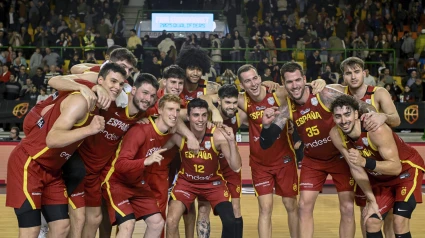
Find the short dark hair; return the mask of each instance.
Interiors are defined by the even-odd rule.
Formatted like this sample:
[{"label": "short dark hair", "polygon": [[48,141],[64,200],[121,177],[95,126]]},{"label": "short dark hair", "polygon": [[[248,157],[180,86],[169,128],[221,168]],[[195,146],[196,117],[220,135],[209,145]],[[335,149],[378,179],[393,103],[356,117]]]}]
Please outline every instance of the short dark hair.
[{"label": "short dark hair", "polygon": [[357,57],[350,57],[341,62],[340,67],[341,72],[344,73],[344,68],[347,67],[353,68],[354,67],[357,65],[358,66],[363,70],[364,70],[364,61]]},{"label": "short dark hair", "polygon": [[142,73],[138,75],[138,76],[134,81],[134,87],[138,88],[143,84],[148,84],[152,85],[157,91],[159,88],[159,84],[157,79],[154,75],[147,73]]},{"label": "short dark hair", "polygon": [[257,72],[257,70],[253,65],[249,64],[244,64],[246,65],[242,65],[237,71],[237,77],[238,77],[240,81],[242,81],[241,76],[241,74],[246,72],[252,69],[256,71],[254,72]]},{"label": "short dark hair", "polygon": [[121,61],[127,61],[133,65],[133,67],[136,67],[137,63],[137,59],[136,58],[132,53],[132,52],[125,48],[120,48],[113,50],[110,55],[110,61],[114,62]]},{"label": "short dark hair", "polygon": [[104,64],[100,71],[98,75],[98,77],[103,77],[105,80],[106,78],[106,77],[111,71],[117,73],[119,73],[123,75],[123,78],[126,78],[126,71],[120,65],[110,62],[112,63],[108,63]]},{"label": "short dark hair", "polygon": [[136,33],[136,30],[132,29],[130,31],[134,33]]},{"label": "short dark hair", "polygon": [[166,79],[171,78],[186,79],[186,74],[184,70],[180,67],[177,65],[169,65],[171,66],[166,67],[163,72],[163,78]]},{"label": "short dark hair", "polygon": [[359,111],[359,104],[354,98],[354,97],[347,95],[342,95],[340,96],[339,96],[331,103],[330,110],[333,114],[335,108],[340,107],[347,106],[352,108],[355,110]]},{"label": "short dark hair", "polygon": [[208,103],[204,100],[199,98],[195,98],[188,103],[187,108],[187,115],[190,115],[190,113],[193,108],[204,108],[208,110]]},{"label": "short dark hair", "polygon": [[105,54],[110,56],[111,52],[116,49],[123,48],[122,46],[118,45],[113,45],[109,47],[108,48],[105,53]]},{"label": "short dark hair", "polygon": [[16,132],[16,136],[19,136],[20,132],[20,131],[19,127],[14,126],[13,128],[12,126],[10,131],[15,130]]},{"label": "short dark hair", "polygon": [[297,63],[293,62],[287,62],[281,67],[280,72],[281,76],[283,80],[284,81],[285,81],[284,74],[287,72],[293,73],[294,72],[297,70],[299,70],[301,74],[301,76],[304,76],[304,73],[301,66]]},{"label": "short dark hair", "polygon": [[219,88],[218,93],[219,98],[222,99],[228,97],[226,98],[230,98],[234,97],[238,98],[239,92],[235,85],[231,84],[226,84]]}]

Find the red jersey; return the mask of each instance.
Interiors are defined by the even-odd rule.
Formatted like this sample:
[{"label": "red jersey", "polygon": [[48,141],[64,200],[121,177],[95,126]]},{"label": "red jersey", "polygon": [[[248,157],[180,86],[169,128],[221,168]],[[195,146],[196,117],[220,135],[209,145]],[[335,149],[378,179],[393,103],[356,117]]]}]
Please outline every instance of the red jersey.
[{"label": "red jersey", "polygon": [[322,103],[319,94],[314,95],[311,92],[304,106],[296,103],[288,97],[287,99],[290,110],[290,118],[296,125],[297,132],[305,146],[304,149],[304,155],[317,160],[329,160],[336,156],[341,155],[333,144],[330,138],[329,132],[335,124],[333,120],[333,116],[329,109]]},{"label": "red jersey", "polygon": [[220,175],[219,154],[220,152],[216,149],[213,138],[213,134],[216,128],[215,126],[211,129],[206,129],[204,137],[200,144],[200,148],[199,153],[195,154],[187,148],[186,138],[182,139],[180,147],[181,166],[180,170],[178,174],[178,179],[183,179],[190,182],[194,184],[203,184],[221,180],[223,179],[221,173]]},{"label": "red jersey", "polygon": [[[223,120],[223,124],[231,128],[236,136],[236,134],[241,124],[240,121],[238,113],[236,113],[234,117]],[[220,164],[222,172],[224,177],[228,177],[226,175],[230,173],[230,174],[235,173],[230,167],[225,157],[220,152]]]},{"label": "red jersey", "polygon": [[101,68],[101,66],[99,65],[95,66],[94,66],[89,69],[89,71],[99,73]]},{"label": "red jersey", "polygon": [[244,93],[245,101],[245,111],[248,115],[249,125],[249,129],[250,161],[250,167],[253,163],[270,168],[282,168],[288,162],[295,157],[295,152],[294,152],[292,139],[288,132],[288,123],[282,131],[275,143],[271,147],[266,150],[262,149],[259,142],[262,128],[262,121],[263,111],[267,108],[274,106],[280,106],[280,102],[274,93],[267,92],[263,100],[259,102],[252,100],[247,93]]},{"label": "red jersey", "polygon": [[154,122],[154,118],[150,117],[151,124],[137,124],[132,127],[124,137],[120,144],[120,145],[116,152],[116,156],[112,162],[108,164],[104,172],[105,182],[110,180],[132,185],[140,184],[143,179],[143,171],[145,167],[144,163],[146,158],[153,154],[155,151],[160,150],[163,145],[168,141],[172,134],[163,133],[159,130]]},{"label": "red jersey", "polygon": [[105,127],[103,131],[93,136],[87,138],[78,150],[85,164],[88,171],[92,173],[99,173],[104,168],[107,163],[114,155],[122,138],[132,126],[138,122],[141,118],[146,117],[146,113],[142,112],[139,112],[133,116],[129,116],[129,105],[125,108],[117,107],[115,103],[111,103],[111,105],[107,111],[101,109],[99,114],[105,118]]},{"label": "red jersey", "polygon": [[[370,139],[368,132],[361,132],[360,136],[357,140],[353,140],[345,135],[339,128],[338,130],[343,142],[343,146],[348,149],[353,148],[357,149],[364,158],[369,158],[373,159],[377,161],[382,161],[384,160],[375,146]],[[420,166],[422,171],[425,163],[416,150],[404,142],[396,133],[392,132],[393,137],[395,141],[398,151],[399,158],[402,164],[402,170],[401,175],[405,171],[409,170],[411,167],[415,167]],[[386,182],[398,179],[399,176],[388,175],[384,175],[375,171],[369,170],[365,168],[369,175],[369,177],[373,177],[374,181],[382,182]]]},{"label": "red jersey", "polygon": [[206,95],[207,93],[207,89],[206,89],[208,81],[204,80],[205,79],[200,79],[198,82],[198,86],[194,91],[190,92],[185,88],[182,90],[183,99],[186,105],[192,100],[196,98],[198,98],[202,95]]},{"label": "red jersey", "polygon": [[[377,87],[369,85],[368,84],[367,89],[364,95],[360,100],[365,102],[375,107],[375,109],[377,108],[375,104],[375,98],[374,100],[375,95],[374,95],[377,88]],[[348,87],[345,87],[344,92],[345,94],[349,95],[353,96],[352,95]]]},{"label": "red jersey", "polygon": [[[46,169],[49,170],[60,170],[62,166],[71,156],[79,146],[83,140],[80,140],[62,148],[48,148],[46,144],[46,138],[53,125],[61,114],[60,108],[63,100],[69,95],[78,93],[80,92],[60,92],[52,96],[51,100],[54,105],[43,117],[41,117],[39,122],[21,142],[17,147],[21,148],[38,163]],[[98,111],[87,113],[86,117],[81,121],[74,125],[72,129],[80,128],[89,125],[93,117]]]},{"label": "red jersey", "polygon": [[37,127],[37,126],[42,124],[44,119],[41,115],[42,111],[45,107],[55,103],[56,99],[59,95],[59,90],[44,100],[37,103],[30,111],[24,119],[23,126],[23,130],[25,134],[26,135],[30,134],[33,128]]}]

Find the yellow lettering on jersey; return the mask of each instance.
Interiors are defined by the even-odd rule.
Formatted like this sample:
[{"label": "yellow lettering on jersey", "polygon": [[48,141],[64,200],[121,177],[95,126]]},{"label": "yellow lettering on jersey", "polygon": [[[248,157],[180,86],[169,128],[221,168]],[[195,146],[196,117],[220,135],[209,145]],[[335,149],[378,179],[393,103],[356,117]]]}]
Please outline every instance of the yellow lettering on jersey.
[{"label": "yellow lettering on jersey", "polygon": [[319,112],[310,111],[310,112],[304,115],[298,119],[296,121],[297,126],[302,126],[302,125],[310,120],[322,119],[322,118]]},{"label": "yellow lettering on jersey", "polygon": [[360,150],[360,152],[364,158],[368,158],[369,157],[374,156],[374,153],[368,149],[366,148],[362,150]]},{"label": "yellow lettering on jersey", "polygon": [[262,118],[263,116],[263,110],[259,111],[256,111],[250,114],[249,115],[251,119],[255,120],[259,118]]},{"label": "yellow lettering on jersey", "polygon": [[191,151],[186,151],[185,153],[185,157],[189,159],[192,159],[198,157],[196,158],[200,158],[204,160],[212,160],[212,154],[208,152],[204,151],[199,151],[196,155]]}]

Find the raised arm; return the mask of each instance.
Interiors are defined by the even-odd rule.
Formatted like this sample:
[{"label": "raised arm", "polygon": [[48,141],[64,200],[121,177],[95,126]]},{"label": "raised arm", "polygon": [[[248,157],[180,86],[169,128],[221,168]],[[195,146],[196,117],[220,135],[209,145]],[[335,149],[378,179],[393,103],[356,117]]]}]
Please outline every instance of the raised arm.
[{"label": "raised arm", "polygon": [[[332,86],[326,86],[319,94],[322,103],[328,108],[330,108],[332,102],[338,97],[342,95],[344,95],[344,93],[340,91],[331,85]],[[359,110],[361,115],[367,113],[372,112],[372,111],[376,112],[376,110],[374,106],[358,99],[355,100],[359,103]]]},{"label": "raised arm", "polygon": [[221,127],[222,123],[223,123],[223,119],[219,111],[214,104],[215,103],[217,103],[218,99],[219,99],[218,94],[209,94],[207,95],[202,95],[199,97],[207,102],[209,107],[209,110],[212,114],[212,120],[211,120],[216,126]]},{"label": "raised arm", "polygon": [[211,82],[209,81],[206,86],[206,94],[209,95],[213,94],[217,94],[219,89],[221,86],[221,85],[215,82]]},{"label": "raised arm", "polygon": [[78,64],[73,66],[70,70],[71,74],[82,74],[88,70],[90,70],[90,68],[99,65],[97,64],[89,64],[81,63],[83,64]]},{"label": "raised arm", "polygon": [[177,126],[177,133],[187,138],[187,143],[188,149],[196,153],[199,151],[200,145],[199,147],[199,142],[194,135],[181,119],[182,118],[178,118],[176,128]]},{"label": "raised arm", "polygon": [[241,163],[241,158],[239,152],[237,148],[237,143],[236,143],[234,134],[231,128],[229,127],[224,126],[223,128],[217,128],[215,132],[214,133],[214,141],[216,141],[218,145],[219,145],[217,149],[221,150],[221,151],[225,157],[231,169],[236,172],[240,172],[242,164]]},{"label": "raised arm", "polygon": [[98,133],[104,129],[105,123],[103,117],[95,115],[90,125],[75,129],[71,129],[75,124],[86,118],[87,113],[89,113],[87,103],[82,95],[78,94],[70,95],[65,99],[62,102],[60,106],[61,114],[55,122],[51,129],[47,135],[46,139],[46,143],[47,147],[52,148],[61,148],[69,145],[75,142],[83,139],[87,137]]}]

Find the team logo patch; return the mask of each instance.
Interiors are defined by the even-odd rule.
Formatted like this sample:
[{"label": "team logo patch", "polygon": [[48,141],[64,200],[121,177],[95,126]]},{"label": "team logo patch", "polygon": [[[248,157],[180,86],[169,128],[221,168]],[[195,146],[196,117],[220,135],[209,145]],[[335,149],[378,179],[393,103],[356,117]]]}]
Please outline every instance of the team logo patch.
[{"label": "team logo patch", "polygon": [[371,99],[367,99],[364,101],[368,104],[372,104],[372,103]]},{"label": "team logo patch", "polygon": [[36,124],[40,129],[44,126],[45,122],[43,118],[40,118],[37,122]]},{"label": "team logo patch", "polygon": [[211,147],[211,142],[210,141],[206,141],[205,144],[205,148],[209,150]]},{"label": "team logo patch", "polygon": [[236,121],[236,116],[231,118],[231,123],[234,124],[235,124],[237,120]]},{"label": "team logo patch", "polygon": [[410,177],[410,173],[406,172],[407,173],[404,173],[400,175],[400,179],[410,178],[408,177]]},{"label": "team logo patch", "polygon": [[204,94],[202,93],[204,92],[201,91],[197,92],[197,98],[198,98],[202,95]]},{"label": "team logo patch", "polygon": [[227,197],[225,198],[229,197],[228,191],[226,191],[228,190],[224,191],[224,197]]},{"label": "team logo patch", "polygon": [[267,100],[270,105],[274,105],[275,103],[275,99],[273,97],[269,97]]},{"label": "team logo patch", "polygon": [[301,115],[304,115],[308,113],[309,111],[310,113],[310,108],[308,108],[304,110],[301,110],[300,114],[301,112]]},{"label": "team logo patch", "polygon": [[236,192],[239,193],[241,192],[241,187],[238,185],[236,188]]},{"label": "team logo patch", "polygon": [[365,146],[366,146],[370,145],[368,144],[368,140],[365,136],[364,138],[363,136],[362,141]]},{"label": "team logo patch", "polygon": [[65,188],[64,190],[64,197],[67,198],[68,198],[67,190]]},{"label": "team logo patch", "polygon": [[354,186],[355,181],[354,180],[351,176],[349,182],[350,187],[351,186]]},{"label": "team logo patch", "polygon": [[318,101],[316,97],[312,97],[314,98],[311,98],[311,101],[312,105],[317,106],[318,105]]},{"label": "team logo patch", "polygon": [[401,195],[405,196],[403,195],[406,195],[407,189],[406,187],[402,187],[401,194]]},{"label": "team logo patch", "polygon": [[298,190],[298,186],[295,182],[293,185],[293,191],[297,191]]}]

